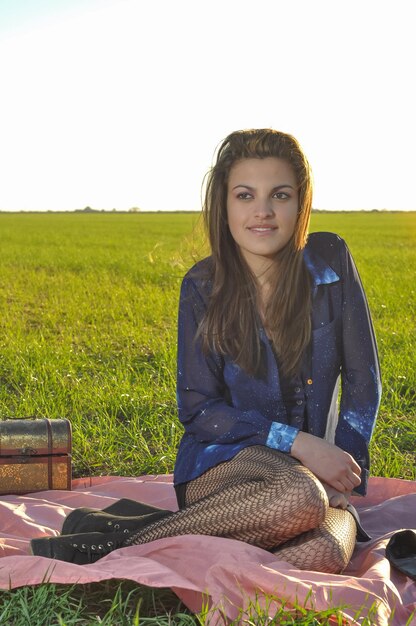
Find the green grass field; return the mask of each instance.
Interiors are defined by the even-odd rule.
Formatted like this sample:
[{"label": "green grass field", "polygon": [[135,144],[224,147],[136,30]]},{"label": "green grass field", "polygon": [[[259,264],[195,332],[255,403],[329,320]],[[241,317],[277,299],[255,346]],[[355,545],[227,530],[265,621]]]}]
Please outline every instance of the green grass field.
[{"label": "green grass field", "polygon": [[[70,418],[73,428],[74,475],[167,473],[172,470],[181,428],[176,418],[175,392],[176,318],[179,288],[182,275],[205,251],[198,214],[81,214],[5,214],[0,214],[1,265],[0,270],[0,417],[33,415]],[[416,282],[416,213],[318,213],[313,215],[311,230],[335,231],[347,240],[364,283],[378,339],[383,380],[383,400],[371,448],[373,474],[416,480],[415,288]],[[9,596],[20,602],[22,591]]]}]

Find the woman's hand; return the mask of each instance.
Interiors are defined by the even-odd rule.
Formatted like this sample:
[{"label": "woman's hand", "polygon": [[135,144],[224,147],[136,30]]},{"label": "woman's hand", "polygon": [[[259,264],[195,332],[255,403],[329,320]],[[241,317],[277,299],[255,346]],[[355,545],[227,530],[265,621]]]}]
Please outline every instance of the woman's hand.
[{"label": "woman's hand", "polygon": [[326,483],[342,494],[349,493],[353,491],[361,482],[361,469],[352,456],[335,445],[313,435],[303,432],[299,432],[293,442],[290,455],[298,459],[305,466],[311,470],[321,481]]},{"label": "woman's hand", "polygon": [[346,509],[349,502],[349,497],[352,493],[342,493],[332,487],[326,483],[322,482],[324,488],[327,494],[330,506],[336,508]]}]

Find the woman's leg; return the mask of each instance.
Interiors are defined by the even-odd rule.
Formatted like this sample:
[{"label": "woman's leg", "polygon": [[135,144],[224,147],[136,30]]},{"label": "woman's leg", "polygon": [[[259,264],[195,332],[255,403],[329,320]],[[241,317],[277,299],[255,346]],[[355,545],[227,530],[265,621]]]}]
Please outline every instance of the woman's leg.
[{"label": "woman's leg", "polygon": [[146,543],[160,538],[190,534],[201,534],[234,538],[267,549],[277,546],[300,534],[315,528],[324,521],[328,510],[328,501],[325,490],[318,479],[306,468],[289,456],[263,446],[253,446],[243,450],[232,459],[213,468],[188,484],[186,492],[186,508],[148,526],[126,540],[125,545]]},{"label": "woman's leg", "polygon": [[354,549],[356,537],[356,524],[352,515],[346,510],[329,507],[326,517],[316,528],[301,534],[273,550],[277,557],[286,561],[298,568],[329,573],[338,573],[344,570],[351,558]]},{"label": "woman's leg", "polygon": [[340,572],[349,560],[354,546],[356,534],[356,521],[349,512],[329,507],[327,494],[322,484],[309,470],[289,456],[262,446],[253,446],[242,451],[233,459],[209,470],[186,486],[186,506],[177,512],[169,513],[162,519],[148,523],[146,516],[136,517],[134,530],[112,533],[92,532],[34,539],[31,544],[33,554],[81,564],[91,563],[118,547],[146,543],[160,538],[190,534],[201,534],[234,538],[272,551],[299,568],[330,572]]},{"label": "woman's leg", "polygon": [[[300,534],[276,548],[271,550],[278,556],[300,569],[305,569],[330,573],[338,573],[344,569],[350,560],[355,546],[356,538],[356,524],[354,518],[348,511],[336,508],[329,507],[323,521],[317,526],[311,530]],[[208,494],[212,488],[216,468],[187,485],[185,500],[187,505],[200,499]],[[219,466],[220,472],[228,469],[227,484],[232,484],[233,469],[230,465],[227,469]],[[237,473],[234,478],[240,480]],[[291,457],[285,457],[292,461]]]}]

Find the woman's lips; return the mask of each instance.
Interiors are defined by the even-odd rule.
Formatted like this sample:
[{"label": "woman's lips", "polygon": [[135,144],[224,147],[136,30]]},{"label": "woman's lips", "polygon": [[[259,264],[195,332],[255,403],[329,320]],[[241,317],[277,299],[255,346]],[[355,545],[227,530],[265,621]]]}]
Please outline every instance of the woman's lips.
[{"label": "woman's lips", "polygon": [[251,226],[253,227],[248,227],[248,231],[260,234],[267,234],[272,232],[276,230],[277,228],[278,227],[270,226]]}]

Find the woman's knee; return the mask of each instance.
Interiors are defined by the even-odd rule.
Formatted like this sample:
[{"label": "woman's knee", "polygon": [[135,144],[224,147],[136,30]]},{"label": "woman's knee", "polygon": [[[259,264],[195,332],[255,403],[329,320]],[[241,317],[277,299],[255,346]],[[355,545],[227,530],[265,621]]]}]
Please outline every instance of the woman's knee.
[{"label": "woman's knee", "polygon": [[330,507],[324,524],[322,525],[325,532],[325,539],[328,544],[328,552],[331,556],[328,572],[332,573],[340,573],[346,568],[351,559],[354,549],[356,541],[356,525],[355,521],[349,512],[345,510]]},{"label": "woman's knee", "polygon": [[300,493],[300,502],[310,510],[315,511],[316,521],[316,526],[322,523],[325,519],[327,515],[329,507],[329,502],[327,494],[320,480],[307,468],[300,464],[299,464],[293,468],[297,475],[298,489]]},{"label": "woman's knee", "polygon": [[274,552],[281,558],[291,563],[300,569],[312,570],[321,572],[338,574],[344,570],[350,561],[355,545],[356,530],[354,520],[347,511],[329,507],[328,513],[323,523],[311,530],[300,535],[280,546]]},{"label": "woman's knee", "polygon": [[341,541],[337,538],[331,537],[328,541],[330,548],[331,557],[328,561],[323,570],[328,573],[338,574],[344,571],[351,559],[354,547],[354,544],[350,543],[347,544]]}]

